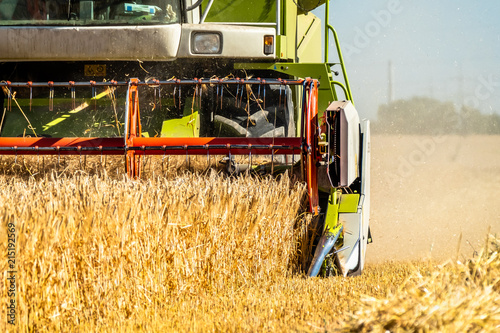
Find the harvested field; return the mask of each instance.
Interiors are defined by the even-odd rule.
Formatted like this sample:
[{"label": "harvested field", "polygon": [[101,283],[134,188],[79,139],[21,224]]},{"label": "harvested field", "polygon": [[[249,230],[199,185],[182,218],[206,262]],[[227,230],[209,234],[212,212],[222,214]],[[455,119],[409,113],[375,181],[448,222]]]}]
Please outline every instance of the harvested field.
[{"label": "harvested field", "polygon": [[[305,279],[300,271],[300,252],[307,216],[298,214],[305,189],[285,176],[277,180],[266,178],[229,178],[204,169],[203,163],[194,164],[194,172],[176,171],[183,163],[174,159],[169,166],[170,177],[160,177],[161,165],[150,166],[146,180],[137,181],[125,180],[118,171],[122,160],[90,161],[86,170],[75,173],[76,164],[58,163],[58,174],[45,171],[54,159],[32,168],[21,160],[3,159],[0,165],[0,214],[3,226],[0,232],[0,250],[6,253],[8,223],[14,223],[17,234],[17,322],[15,327],[6,324],[6,308],[2,306],[0,326],[2,330],[71,331],[280,331],[321,332],[334,330],[355,331],[494,331],[500,329],[500,275],[499,238],[492,238],[482,252],[489,227],[492,234],[500,232],[500,207],[497,203],[500,190],[500,138],[496,137],[419,137],[375,136],[372,141],[372,227],[374,242],[368,249],[368,265],[363,276],[354,278]],[[8,304],[6,281],[0,293],[0,303]],[[3,256],[0,262],[1,271],[7,274],[7,257]],[[461,233],[460,262],[455,262]]]},{"label": "harvested field", "polygon": [[500,136],[435,136],[407,136],[386,135],[374,137],[372,141],[372,211],[371,220],[372,230],[375,240],[367,253],[367,261],[372,262],[382,262],[388,260],[410,260],[428,258],[442,261],[456,256],[461,234],[460,254],[461,258],[469,258],[483,246],[485,237],[488,232],[500,234]]}]

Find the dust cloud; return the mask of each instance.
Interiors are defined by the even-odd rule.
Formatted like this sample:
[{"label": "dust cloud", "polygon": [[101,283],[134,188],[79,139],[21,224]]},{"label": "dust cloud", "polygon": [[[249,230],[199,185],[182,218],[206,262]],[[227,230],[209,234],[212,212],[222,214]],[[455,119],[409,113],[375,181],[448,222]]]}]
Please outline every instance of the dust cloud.
[{"label": "dust cloud", "polygon": [[483,246],[488,232],[500,234],[500,136],[448,136],[372,135],[371,202],[371,229],[374,242],[369,245],[367,252],[367,263],[390,261],[416,260],[429,258],[440,261],[457,258],[461,260],[472,257]]}]

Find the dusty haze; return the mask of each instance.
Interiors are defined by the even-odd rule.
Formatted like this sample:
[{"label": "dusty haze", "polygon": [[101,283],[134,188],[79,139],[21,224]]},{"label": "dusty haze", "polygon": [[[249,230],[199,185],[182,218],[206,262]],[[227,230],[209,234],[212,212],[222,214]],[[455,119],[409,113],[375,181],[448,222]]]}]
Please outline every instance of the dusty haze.
[{"label": "dusty haze", "polygon": [[372,263],[390,260],[407,260],[431,258],[438,260],[455,259],[461,233],[460,259],[472,257],[475,249],[478,252],[484,243],[489,227],[492,233],[500,234],[500,136],[418,136],[374,135],[372,139],[372,206],[371,226],[374,243],[369,246],[367,253],[367,262]]}]

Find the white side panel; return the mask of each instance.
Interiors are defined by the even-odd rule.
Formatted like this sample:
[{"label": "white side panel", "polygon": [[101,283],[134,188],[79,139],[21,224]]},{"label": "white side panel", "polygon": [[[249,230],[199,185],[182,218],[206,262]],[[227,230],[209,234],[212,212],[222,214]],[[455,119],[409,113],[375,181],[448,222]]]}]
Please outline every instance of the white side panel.
[{"label": "white side panel", "polygon": [[181,25],[176,23],[171,25],[140,26],[74,27],[0,27],[0,61],[70,61],[93,60],[174,60],[178,50],[181,33]]},{"label": "white side panel", "polygon": [[[196,24],[200,22],[200,14],[199,7],[187,12],[187,22],[190,23],[196,23]],[[194,4],[198,0],[185,0],[186,2],[186,8],[187,8]]]},{"label": "white side panel", "polygon": [[361,213],[339,213],[339,222],[344,226],[344,242],[343,247],[340,252],[337,253],[342,267],[343,274],[347,275],[348,272],[357,268],[360,258],[359,244],[361,236]]},{"label": "white side panel", "polygon": [[357,213],[343,213],[339,214],[339,220],[344,226],[344,242],[343,249],[337,253],[342,267],[342,271],[344,275],[359,275],[364,268],[369,229],[370,207],[370,124],[368,120],[364,120],[361,124],[361,132],[363,135],[362,147],[361,183],[361,193]]},{"label": "white side panel", "polygon": [[337,101],[331,103],[326,110],[335,111],[339,114],[340,126],[340,141],[338,149],[339,149],[340,161],[340,177],[338,186],[350,186],[359,175],[359,144],[360,132],[359,125],[360,125],[358,113],[350,101]]},{"label": "white side panel", "polygon": [[358,172],[359,158],[359,124],[360,123],[358,114],[355,108],[349,100],[344,106],[344,111],[345,115],[348,125],[347,142],[348,150],[348,166],[347,175],[348,179],[347,184],[352,184],[353,181],[359,176]]},{"label": "white side panel", "polygon": [[371,147],[370,120],[364,119],[361,124],[361,132],[363,136],[362,149],[361,183],[361,193],[364,200],[360,200],[360,208],[362,212],[362,231],[361,254],[361,264],[360,268],[363,269],[364,267],[368,237],[369,230],[370,208],[370,187]]},{"label": "white side panel", "polygon": [[[270,59],[274,59],[274,54],[268,55],[264,55],[264,36],[268,35],[275,36],[275,28],[230,25],[224,24],[213,24],[206,23],[202,24],[183,24],[181,42],[178,55],[178,58],[237,58]],[[198,31],[217,32],[222,35],[222,54],[210,54],[206,55],[200,54],[192,54],[191,49],[192,32],[200,32]]]}]

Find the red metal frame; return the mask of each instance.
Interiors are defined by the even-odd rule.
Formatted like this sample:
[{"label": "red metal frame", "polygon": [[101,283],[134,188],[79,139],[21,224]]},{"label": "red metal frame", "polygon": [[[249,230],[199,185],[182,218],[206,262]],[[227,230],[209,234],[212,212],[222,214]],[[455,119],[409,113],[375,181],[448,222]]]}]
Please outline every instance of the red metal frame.
[{"label": "red metal frame", "polygon": [[312,80],[306,86],[307,106],[305,110],[305,142],[306,146],[303,152],[303,156],[302,160],[304,164],[304,169],[309,199],[309,210],[315,215],[319,214],[319,198],[317,178],[317,164],[320,159],[318,148],[318,84],[318,80]]},{"label": "red metal frame", "polygon": [[137,155],[135,150],[131,149],[128,149],[128,147],[134,146],[134,139],[141,136],[142,130],[140,119],[139,102],[139,96],[137,86],[139,80],[135,78],[130,80],[128,89],[126,117],[125,143],[127,148],[126,155],[126,171],[130,178],[139,178],[141,173],[141,155]]},{"label": "red metal frame", "polygon": [[[126,122],[124,138],[86,138],[82,137],[60,138],[0,137],[0,154],[7,155],[118,155],[125,154],[127,174],[131,177],[136,178],[140,177],[141,169],[141,156],[146,155],[268,155],[288,155],[301,153],[305,178],[309,197],[309,209],[315,215],[319,213],[319,200],[317,178],[317,164],[321,157],[318,150],[318,81],[313,79],[287,81],[276,79],[266,80],[258,79],[204,80],[178,80],[146,83],[134,78],[127,82],[128,90],[126,113]],[[292,137],[286,138],[219,138],[211,137],[189,138],[149,138],[141,137],[141,129],[138,86],[149,85],[216,84],[265,84],[265,82],[275,84],[303,84],[305,89],[305,99],[303,105],[302,121],[304,130],[301,138]],[[76,86],[124,86],[124,82],[113,81],[108,83],[103,82],[77,83],[73,82],[67,83],[0,83],[0,86],[15,87],[23,87],[66,86],[74,88]]]},{"label": "red metal frame", "polygon": [[152,138],[136,137],[133,141],[133,146],[124,147],[124,138],[89,138],[83,137],[63,138],[1,137],[0,142],[0,155],[41,155],[121,155],[127,150],[134,150],[137,155],[185,155],[186,151],[191,155],[229,155],[246,155],[250,153],[259,155],[266,154],[283,155],[298,154],[302,148],[302,139],[297,137],[283,138],[244,138],[230,137],[226,138],[218,137],[183,138]]}]

